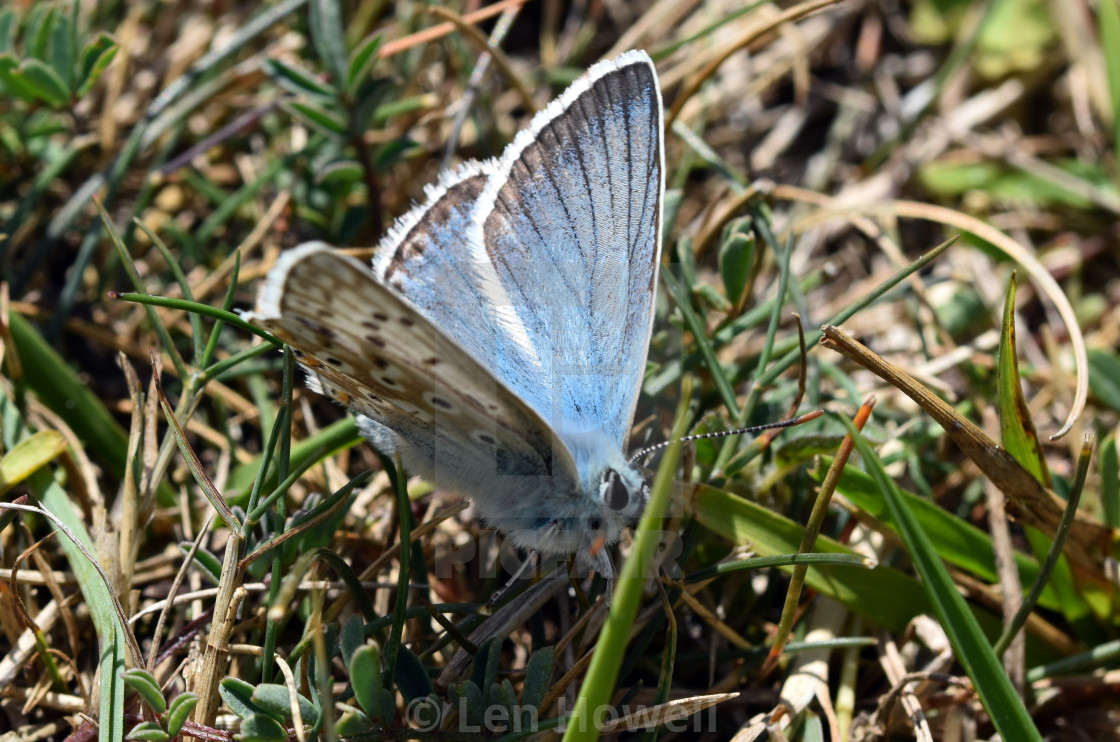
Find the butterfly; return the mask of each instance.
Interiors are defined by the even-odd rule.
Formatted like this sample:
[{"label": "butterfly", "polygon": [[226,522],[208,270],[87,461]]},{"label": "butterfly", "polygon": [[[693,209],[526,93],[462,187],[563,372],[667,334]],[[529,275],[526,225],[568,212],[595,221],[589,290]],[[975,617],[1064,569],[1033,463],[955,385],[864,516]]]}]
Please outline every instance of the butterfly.
[{"label": "butterfly", "polygon": [[472,498],[483,521],[505,533],[518,547],[544,554],[575,554],[580,565],[610,577],[613,569],[605,548],[639,517],[650,493],[645,476],[624,454],[644,372],[651,332],[660,253],[664,181],[662,101],[655,67],[645,51],[632,51],[598,63],[533,118],[496,160],[466,163],[426,188],[426,201],[400,217],[377,249],[372,268],[321,243],[307,243],[284,253],[269,273],[249,320],[292,347],[313,388],[355,411],[362,434],[383,454],[399,453],[406,469],[440,487]]}]

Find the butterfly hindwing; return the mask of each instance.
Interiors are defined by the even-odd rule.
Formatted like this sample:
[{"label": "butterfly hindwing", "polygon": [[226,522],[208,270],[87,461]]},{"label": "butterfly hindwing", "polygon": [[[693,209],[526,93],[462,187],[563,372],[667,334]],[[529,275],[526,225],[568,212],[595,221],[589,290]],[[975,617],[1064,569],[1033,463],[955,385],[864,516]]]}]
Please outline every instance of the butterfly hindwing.
[{"label": "butterfly hindwing", "polygon": [[486,290],[495,283],[493,267],[487,257],[478,262],[471,253],[467,240],[476,211],[477,200],[493,171],[493,164],[469,162],[442,176],[437,184],[426,189],[427,200],[400,218],[379,246],[373,264],[374,273],[378,280],[399,293],[484,366],[497,372],[498,378],[513,388],[540,385],[539,370],[525,349],[506,341],[505,333],[499,322],[494,300]]}]

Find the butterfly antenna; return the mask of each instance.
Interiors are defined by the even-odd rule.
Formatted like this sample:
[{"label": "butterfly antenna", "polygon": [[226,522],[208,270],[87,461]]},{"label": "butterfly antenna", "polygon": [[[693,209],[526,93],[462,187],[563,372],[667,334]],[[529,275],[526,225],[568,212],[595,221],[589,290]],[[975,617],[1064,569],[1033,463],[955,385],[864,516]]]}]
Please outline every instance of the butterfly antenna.
[{"label": "butterfly antenna", "polygon": [[[816,410],[796,417],[749,427],[684,436],[678,440],[682,442],[688,442],[706,439],[720,438],[735,435],[760,432],[765,430],[792,427],[817,418],[823,415],[823,410]],[[640,458],[668,447],[674,440],[669,440],[654,445],[641,450],[629,458],[629,462],[633,463]]]}]

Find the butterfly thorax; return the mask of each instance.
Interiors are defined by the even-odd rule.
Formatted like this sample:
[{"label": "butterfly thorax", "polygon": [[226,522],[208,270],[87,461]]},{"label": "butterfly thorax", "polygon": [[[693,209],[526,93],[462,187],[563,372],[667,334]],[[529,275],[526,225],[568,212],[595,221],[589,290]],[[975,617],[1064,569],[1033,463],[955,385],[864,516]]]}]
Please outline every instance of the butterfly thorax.
[{"label": "butterfly thorax", "polygon": [[[555,488],[544,497],[537,493],[501,512],[480,512],[485,520],[509,535],[516,546],[546,554],[574,554],[582,567],[595,569],[610,575],[610,566],[605,547],[617,542],[625,528],[636,523],[648,501],[649,487],[642,472],[627,460],[619,446],[600,430],[562,436],[556,443],[564,446],[574,459],[580,480],[565,484],[555,478],[552,483]],[[539,513],[533,503],[547,503],[547,509]]]}]

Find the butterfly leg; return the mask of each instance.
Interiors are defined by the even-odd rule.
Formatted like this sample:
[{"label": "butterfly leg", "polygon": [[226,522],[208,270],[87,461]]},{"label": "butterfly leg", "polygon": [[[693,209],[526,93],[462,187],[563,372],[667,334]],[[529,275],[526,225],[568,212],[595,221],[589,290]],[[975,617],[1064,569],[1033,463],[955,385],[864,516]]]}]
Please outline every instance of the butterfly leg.
[{"label": "butterfly leg", "polygon": [[538,551],[534,549],[529,552],[526,558],[518,568],[511,578],[501,587],[493,593],[486,603],[486,609],[490,610],[502,599],[531,566],[535,570],[539,564],[540,559],[540,555]]},{"label": "butterfly leg", "polygon": [[606,547],[597,549],[592,555],[592,560],[595,571],[601,575],[604,581],[604,591],[603,593],[605,605],[609,608],[616,581],[612,563],[610,557],[609,551]]}]

